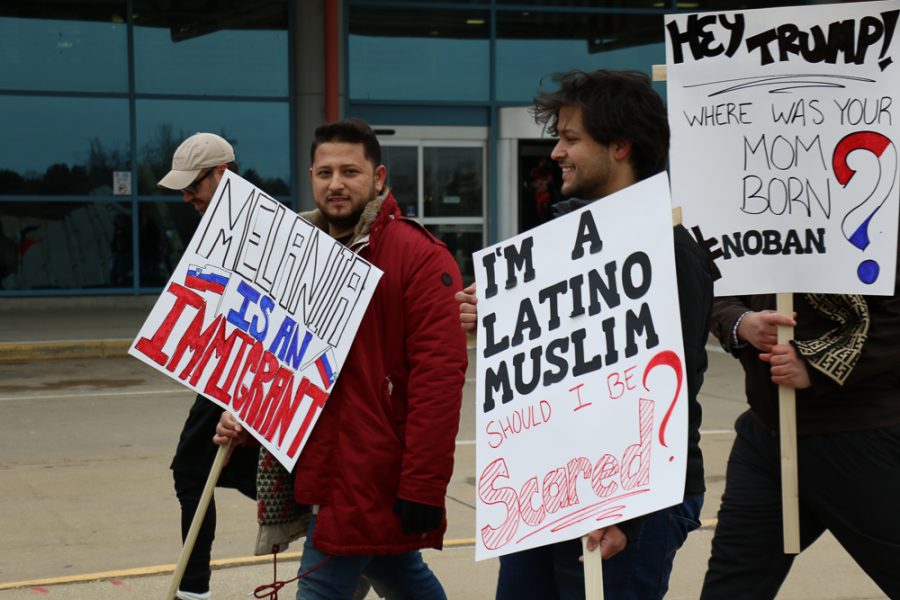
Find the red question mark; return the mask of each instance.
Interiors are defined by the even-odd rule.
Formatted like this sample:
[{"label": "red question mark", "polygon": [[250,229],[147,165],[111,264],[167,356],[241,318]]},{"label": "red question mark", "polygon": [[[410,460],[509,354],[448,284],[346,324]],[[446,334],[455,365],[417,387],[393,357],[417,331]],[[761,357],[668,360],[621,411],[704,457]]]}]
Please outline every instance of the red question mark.
[{"label": "red question mark", "polygon": [[[834,150],[832,160],[835,177],[842,186],[846,187],[856,171],[847,165],[847,159],[850,153],[856,150],[867,150],[878,158],[878,176],[873,189],[863,201],[849,210],[842,220],[841,227],[843,235],[853,246],[864,251],[870,243],[868,229],[871,220],[892,192],[897,174],[898,162],[896,148],[889,138],[877,132],[871,131],[859,131],[847,135],[839,141]],[[865,283],[870,284],[877,280],[880,268],[875,260],[864,260],[857,269],[858,278]],[[874,200],[875,207],[859,211],[863,206]],[[848,234],[848,229],[854,230]],[[887,191],[882,190],[886,185]]]},{"label": "red question mark", "polygon": [[661,422],[659,433],[659,441],[662,446],[667,447],[665,436],[666,429],[680,392],[682,385],[683,376],[681,359],[676,353],[670,350],[665,350],[656,354],[647,364],[644,371],[642,383],[645,390],[650,391],[646,384],[649,373],[658,366],[662,365],[671,367],[675,373],[677,378],[677,383],[675,392],[671,402]]}]

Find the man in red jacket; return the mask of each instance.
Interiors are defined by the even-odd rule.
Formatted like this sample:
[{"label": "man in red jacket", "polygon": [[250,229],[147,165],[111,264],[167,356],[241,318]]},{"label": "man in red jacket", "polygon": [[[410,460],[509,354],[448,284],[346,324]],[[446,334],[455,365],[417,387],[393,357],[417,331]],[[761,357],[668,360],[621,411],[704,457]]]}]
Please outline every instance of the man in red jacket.
[{"label": "man in red jacket", "polygon": [[[459,269],[444,245],[419,224],[404,217],[385,183],[387,175],[376,134],[363,121],[352,119],[319,126],[312,147],[310,176],[317,210],[301,215],[383,271],[333,391],[295,467],[294,499],[314,509],[301,560],[298,599],[349,600],[361,575],[365,575],[383,596],[426,600],[446,598],[443,588],[421,557],[420,548],[441,548],[445,528],[445,491],[451,475],[467,359],[465,336],[459,327],[454,292],[462,287]],[[229,413],[224,413],[217,429],[217,444],[247,436]]]}]

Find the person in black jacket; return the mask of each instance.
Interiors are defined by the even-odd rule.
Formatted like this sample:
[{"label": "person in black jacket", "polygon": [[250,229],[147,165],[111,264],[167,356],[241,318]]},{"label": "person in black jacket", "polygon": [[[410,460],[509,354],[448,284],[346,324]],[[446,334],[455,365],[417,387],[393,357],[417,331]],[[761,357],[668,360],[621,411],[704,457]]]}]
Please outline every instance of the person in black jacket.
[{"label": "person in black jacket", "polygon": [[[716,298],[713,313],[713,332],[726,350],[741,362],[745,372],[745,388],[749,409],[738,417],[711,554],[700,599],[774,599],[797,555],[784,553],[778,394],[778,384],[796,389],[797,465],[800,550],[809,546],[827,529],[889,598],[900,598],[900,519],[896,516],[900,493],[900,345],[897,340],[900,333],[900,272],[897,276],[893,296],[793,293],[794,318],[774,312],[775,294]],[[777,343],[777,325],[796,326],[791,343]]]},{"label": "person in black jacket", "polygon": [[[181,506],[181,522],[182,540],[186,538],[218,448],[212,441],[219,418],[224,409],[198,394],[183,427],[171,466],[176,494]],[[212,133],[198,133],[186,139],[176,150],[173,156],[171,169],[158,183],[159,188],[180,191],[185,202],[191,204],[201,216],[209,205],[226,168],[237,172],[233,147],[224,139]],[[203,520],[176,595],[177,600],[206,600],[210,598],[210,560],[216,525],[216,506],[212,498]],[[256,499],[257,448],[236,448],[216,485],[237,489],[250,498]]]},{"label": "person in black jacket", "polygon": [[[559,139],[551,154],[562,170],[562,194],[569,199],[554,206],[557,213],[568,212],[665,170],[670,136],[665,106],[644,73],[600,70],[588,73],[576,70],[556,77],[560,85],[558,91],[541,93],[535,100],[534,112],[537,122],[548,126]],[[676,271],[687,378],[689,409],[688,455],[685,494],[681,504],[589,533],[588,550],[600,548],[603,564],[604,597],[608,600],[647,600],[664,598],[674,558],[689,532],[699,527],[699,517],[705,489],[702,456],[699,448],[701,412],[697,397],[707,365],[706,346],[712,302],[712,277],[708,258],[684,227],[679,225],[674,230]],[[580,540],[571,540],[500,557],[497,600],[567,600],[584,598],[584,571],[579,559],[583,549]],[[457,294],[463,330],[475,332],[477,319],[474,284]]]}]

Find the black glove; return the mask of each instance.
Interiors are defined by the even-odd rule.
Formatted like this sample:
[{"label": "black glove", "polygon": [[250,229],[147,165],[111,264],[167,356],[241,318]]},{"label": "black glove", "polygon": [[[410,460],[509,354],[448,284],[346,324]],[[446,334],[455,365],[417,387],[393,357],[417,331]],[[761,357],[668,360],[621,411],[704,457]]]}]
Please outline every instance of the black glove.
[{"label": "black glove", "polygon": [[393,510],[400,518],[404,534],[409,535],[425,533],[441,526],[443,520],[444,512],[444,508],[419,503],[403,499],[397,499]]}]

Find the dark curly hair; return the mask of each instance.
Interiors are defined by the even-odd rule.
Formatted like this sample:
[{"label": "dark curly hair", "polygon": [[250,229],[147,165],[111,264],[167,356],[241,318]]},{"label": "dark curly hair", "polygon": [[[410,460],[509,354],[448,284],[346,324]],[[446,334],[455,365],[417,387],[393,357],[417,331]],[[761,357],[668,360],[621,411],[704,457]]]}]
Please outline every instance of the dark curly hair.
[{"label": "dark curly hair", "polygon": [[376,167],[381,166],[381,147],[376,135],[369,125],[364,120],[357,118],[349,118],[343,120],[322,124],[315,131],[310,154],[311,162],[315,162],[315,153],[320,144],[331,142],[341,142],[362,144],[365,156]]},{"label": "dark curly hair", "polygon": [[562,107],[581,107],[583,124],[589,135],[597,142],[606,145],[624,139],[632,143],[630,159],[639,181],[665,170],[668,160],[670,133],[665,106],[660,96],[653,89],[649,77],[640,71],[621,71],[599,70],[589,72],[574,70],[566,73],[554,74],[552,79],[559,84],[559,90],[552,92],[541,91],[534,99],[533,114],[537,123],[546,125],[555,136],[559,112]]}]

